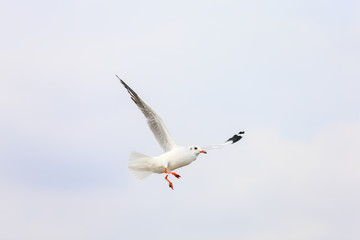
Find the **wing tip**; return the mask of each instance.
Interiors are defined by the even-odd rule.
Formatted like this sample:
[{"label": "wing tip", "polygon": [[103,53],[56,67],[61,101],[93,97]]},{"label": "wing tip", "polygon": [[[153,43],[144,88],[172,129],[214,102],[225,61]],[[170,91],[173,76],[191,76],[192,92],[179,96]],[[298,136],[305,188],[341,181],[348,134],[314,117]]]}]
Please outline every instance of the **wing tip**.
[{"label": "wing tip", "polygon": [[131,97],[134,101],[133,97],[134,99],[134,96],[138,97],[136,93],[120,78],[116,73],[115,75],[120,81],[126,89],[131,96]]},{"label": "wing tip", "polygon": [[126,84],[116,73],[115,75],[120,81],[123,85],[127,85]]},{"label": "wing tip", "polygon": [[232,145],[233,144],[239,141],[243,136],[240,135],[245,134],[245,131],[240,131],[239,133],[234,135],[233,137],[229,138],[226,142],[232,141]]}]

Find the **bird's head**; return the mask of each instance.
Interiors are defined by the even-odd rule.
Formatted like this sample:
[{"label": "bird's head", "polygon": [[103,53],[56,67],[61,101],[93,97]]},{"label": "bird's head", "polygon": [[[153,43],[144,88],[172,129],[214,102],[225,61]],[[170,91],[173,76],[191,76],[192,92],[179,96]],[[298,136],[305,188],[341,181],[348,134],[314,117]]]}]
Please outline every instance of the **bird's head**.
[{"label": "bird's head", "polygon": [[208,153],[200,147],[198,146],[190,146],[189,148],[190,152],[191,152],[197,156],[201,153],[206,153],[204,154]]}]

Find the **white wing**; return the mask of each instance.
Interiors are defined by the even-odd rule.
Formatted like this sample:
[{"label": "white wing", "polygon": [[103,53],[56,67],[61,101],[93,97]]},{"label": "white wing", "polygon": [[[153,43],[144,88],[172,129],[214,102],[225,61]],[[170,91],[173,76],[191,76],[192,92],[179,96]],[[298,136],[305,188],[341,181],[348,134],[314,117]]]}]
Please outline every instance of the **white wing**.
[{"label": "white wing", "polygon": [[246,132],[242,131],[240,132],[227,140],[225,143],[209,146],[204,147],[201,149],[206,150],[217,149],[222,148],[229,145],[233,144],[239,141],[242,137],[241,135],[245,133]]},{"label": "white wing", "polygon": [[124,86],[130,94],[131,98],[142,112],[146,118],[147,122],[155,137],[158,142],[163,150],[166,152],[170,151],[172,148],[176,146],[175,142],[174,142],[164,124],[162,120],[161,119],[151,107],[147,104],[123,81],[116,75],[116,76]]}]

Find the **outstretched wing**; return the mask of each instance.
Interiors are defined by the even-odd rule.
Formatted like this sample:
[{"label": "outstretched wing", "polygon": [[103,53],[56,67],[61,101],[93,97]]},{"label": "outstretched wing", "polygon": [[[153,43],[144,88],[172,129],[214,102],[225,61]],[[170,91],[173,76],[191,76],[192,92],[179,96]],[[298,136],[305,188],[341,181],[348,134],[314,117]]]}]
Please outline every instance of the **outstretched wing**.
[{"label": "outstretched wing", "polygon": [[170,151],[172,148],[176,146],[175,142],[174,142],[164,124],[162,120],[161,119],[151,107],[147,104],[123,81],[116,75],[116,76],[124,86],[130,94],[131,98],[145,116],[148,124],[156,139],[160,145],[164,152]]},{"label": "outstretched wing", "polygon": [[227,140],[225,143],[216,145],[203,147],[202,149],[207,150],[223,148],[223,147],[233,144],[237,142],[244,136],[241,135],[245,133],[246,132],[242,131],[240,132]]}]

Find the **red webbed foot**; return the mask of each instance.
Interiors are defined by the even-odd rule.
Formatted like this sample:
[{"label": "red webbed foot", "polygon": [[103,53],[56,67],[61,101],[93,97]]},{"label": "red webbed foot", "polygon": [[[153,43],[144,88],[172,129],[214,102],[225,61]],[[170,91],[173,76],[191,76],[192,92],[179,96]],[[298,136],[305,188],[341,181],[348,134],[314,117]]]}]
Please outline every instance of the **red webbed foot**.
[{"label": "red webbed foot", "polygon": [[175,173],[172,173],[175,177],[179,179],[181,176]]},{"label": "red webbed foot", "polygon": [[173,185],[168,179],[168,175],[166,175],[165,180],[169,183],[169,187],[173,190],[175,189],[173,189]]},{"label": "red webbed foot", "polygon": [[175,176],[176,178],[180,178],[181,176],[173,172],[168,172],[166,168],[165,167],[164,173],[169,174],[171,174]]}]

